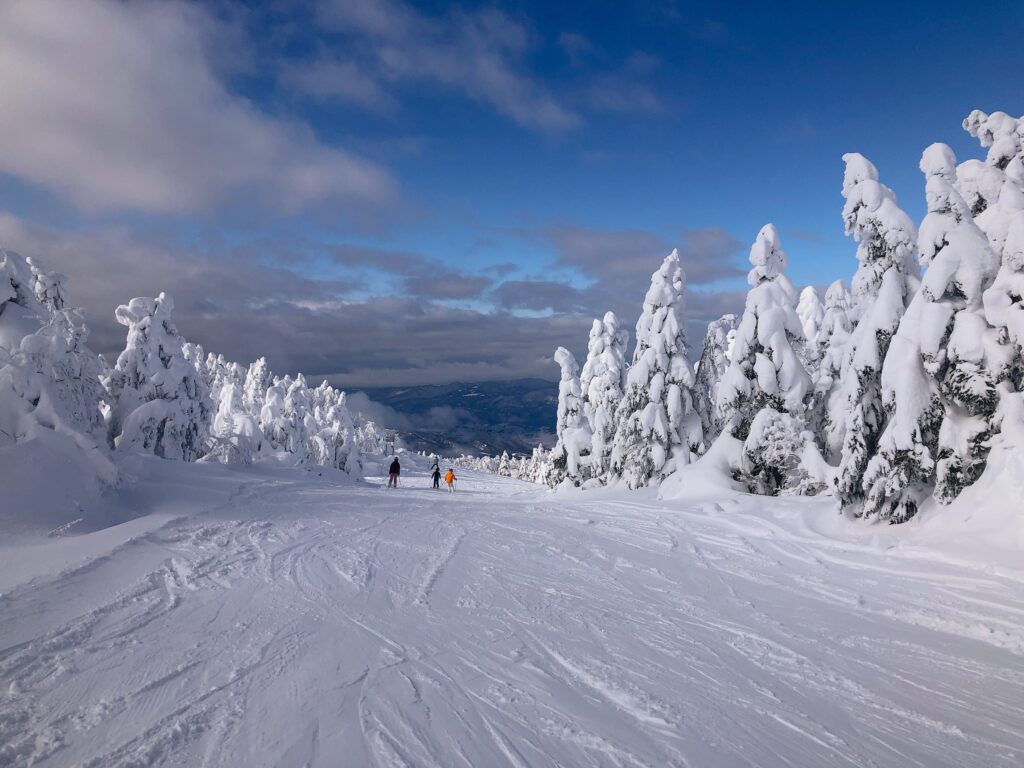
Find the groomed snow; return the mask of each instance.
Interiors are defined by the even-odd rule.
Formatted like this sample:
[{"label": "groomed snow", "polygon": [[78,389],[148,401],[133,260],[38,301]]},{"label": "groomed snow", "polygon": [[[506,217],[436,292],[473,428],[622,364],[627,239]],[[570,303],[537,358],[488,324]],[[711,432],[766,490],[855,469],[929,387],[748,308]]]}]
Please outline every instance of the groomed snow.
[{"label": "groomed snow", "polygon": [[102,503],[146,516],[86,534],[0,548],[0,765],[77,766],[814,766],[1020,766],[1024,758],[1024,573],[1010,557],[1001,566],[954,560],[924,521],[895,527],[848,523],[834,512],[832,499],[772,499],[716,491],[717,499],[656,501],[651,491],[546,492],[537,486],[462,469],[456,495],[427,490],[426,469],[406,460],[401,489],[385,491],[378,476],[360,484],[333,470],[183,464],[149,458],[127,468],[136,481]]}]

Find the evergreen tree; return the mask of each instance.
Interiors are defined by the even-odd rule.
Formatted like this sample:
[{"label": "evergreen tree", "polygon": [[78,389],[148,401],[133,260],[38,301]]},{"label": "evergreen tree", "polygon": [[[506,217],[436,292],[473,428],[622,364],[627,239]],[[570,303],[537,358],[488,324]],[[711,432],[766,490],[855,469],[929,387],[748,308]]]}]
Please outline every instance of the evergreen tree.
[{"label": "evergreen tree", "polygon": [[684,325],[685,274],[680,264],[678,252],[674,249],[654,274],[636,328],[636,347],[627,376],[626,389],[616,415],[616,430],[611,457],[612,474],[633,488],[660,482],[678,468],[689,463],[691,450],[695,450],[702,442],[700,419],[692,405],[693,370],[689,362]]},{"label": "evergreen tree", "polygon": [[584,410],[588,418],[592,434],[589,474],[605,483],[611,465],[611,456],[616,427],[616,412],[623,396],[626,380],[625,352],[628,341],[628,332],[619,329],[619,320],[613,312],[607,312],[602,320],[594,319],[588,346],[588,356],[581,374],[581,387]]},{"label": "evergreen tree", "polygon": [[719,409],[719,393],[720,383],[730,364],[730,354],[735,341],[738,318],[735,314],[727,314],[709,323],[700,359],[697,366],[693,391],[694,406],[701,419],[703,440],[706,449],[720,434],[724,425],[722,413]]},{"label": "evergreen tree", "polygon": [[807,286],[800,292],[797,307],[797,313],[802,327],[804,342],[804,362],[813,376],[813,370],[817,365],[820,352],[817,338],[824,316],[824,309],[817,292],[813,286]]},{"label": "evergreen tree", "polygon": [[883,366],[882,381],[885,404],[892,414],[863,478],[867,496],[862,514],[896,523],[912,518],[933,487],[938,501],[947,503],[982,473],[988,450],[988,441],[994,430],[998,398],[992,360],[1005,354],[998,344],[996,331],[988,326],[982,307],[982,293],[993,284],[1000,261],[971,215],[970,207],[955,189],[956,169],[954,153],[945,144],[934,144],[924,151],[920,166],[925,175],[928,211],[918,238],[922,264],[927,268],[919,288],[899,326]]},{"label": "evergreen tree", "polygon": [[247,411],[254,416],[258,417],[261,412],[266,392],[271,383],[272,375],[265,357],[260,357],[249,366],[245,375],[243,387],[243,403]]},{"label": "evergreen tree", "polygon": [[556,427],[557,441],[552,451],[547,483],[553,488],[568,479],[573,485],[580,485],[584,479],[585,458],[589,453],[591,438],[589,426],[584,416],[578,363],[572,353],[563,347],[559,347],[554,354],[554,360],[560,367],[560,377]]},{"label": "evergreen tree", "polygon": [[150,452],[163,458],[193,461],[205,454],[212,406],[207,388],[183,352],[183,341],[172,321],[173,300],[162,292],[157,298],[136,298],[118,307],[115,315],[118,322],[128,328],[127,344],[108,380],[108,388],[113,401],[110,423],[110,437],[119,449]]},{"label": "evergreen tree", "polygon": [[262,448],[264,437],[257,422],[244,406],[241,387],[229,381],[221,389],[220,398],[212,427],[213,447],[203,460],[228,464],[247,465],[253,463]]},{"label": "evergreen tree", "polygon": [[[829,408],[830,420],[826,451],[833,457],[835,441],[842,440],[840,467],[837,476],[837,498],[842,509],[858,514],[864,499],[864,474],[885,426],[886,414],[882,399],[882,366],[905,309],[917,289],[919,269],[916,261],[917,231],[910,219],[900,208],[895,193],[879,182],[877,168],[859,153],[843,155],[846,166],[843,185],[844,205],[843,218],[846,231],[857,243],[858,269],[853,280],[853,300],[849,315],[855,325],[839,370],[840,392],[828,394],[828,399],[838,398]],[[843,424],[839,424],[839,413],[845,413]]]},{"label": "evergreen tree", "polygon": [[803,419],[811,390],[811,379],[800,358],[800,351],[803,340],[802,326],[793,306],[791,283],[781,281],[786,262],[775,226],[767,223],[758,234],[750,253],[751,270],[748,275],[749,290],[743,315],[738,328],[730,364],[719,386],[721,411],[724,426],[735,438],[745,440],[755,416],[765,407]]},{"label": "evergreen tree", "polygon": [[827,461],[835,465],[840,461],[846,418],[846,404],[842,379],[842,369],[853,327],[850,317],[851,295],[843,280],[835,280],[826,291],[824,314],[817,338],[820,358],[814,379],[814,403],[812,419],[816,437]]},{"label": "evergreen tree", "polygon": [[978,226],[984,231],[997,255],[1003,258],[1006,241],[1014,222],[1024,218],[1024,118],[1014,118],[1000,111],[990,115],[975,109],[964,121],[964,128],[989,150],[985,161],[970,160],[957,167],[956,189],[966,201]]}]

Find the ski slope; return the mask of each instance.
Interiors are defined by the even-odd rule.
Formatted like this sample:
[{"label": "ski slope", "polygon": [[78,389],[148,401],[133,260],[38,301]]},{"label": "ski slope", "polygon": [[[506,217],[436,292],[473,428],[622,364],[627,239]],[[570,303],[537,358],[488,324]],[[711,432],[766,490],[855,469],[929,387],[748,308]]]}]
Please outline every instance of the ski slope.
[{"label": "ski slope", "polygon": [[0,550],[0,765],[7,766],[714,766],[1021,766],[1024,756],[1024,574],[952,561],[927,549],[829,540],[794,522],[813,512],[832,514],[826,502],[731,496],[716,501],[663,503],[644,493],[554,496],[516,481],[465,472],[456,495],[428,490],[425,469],[408,470],[398,491],[292,471],[229,469],[154,460],[140,464],[138,484],[117,502],[146,515],[93,533]]}]

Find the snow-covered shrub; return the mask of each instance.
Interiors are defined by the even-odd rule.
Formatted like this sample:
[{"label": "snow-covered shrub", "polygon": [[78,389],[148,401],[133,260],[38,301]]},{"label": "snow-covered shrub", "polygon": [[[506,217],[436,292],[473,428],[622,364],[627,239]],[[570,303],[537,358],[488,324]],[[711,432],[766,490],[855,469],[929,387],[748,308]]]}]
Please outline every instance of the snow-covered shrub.
[{"label": "snow-covered shrub", "polygon": [[719,392],[720,383],[731,362],[731,352],[735,341],[738,318],[735,314],[727,314],[709,323],[701,355],[697,365],[693,390],[694,406],[701,419],[703,442],[705,449],[718,437],[724,425],[723,415],[719,408],[720,397]]},{"label": "snow-covered shrub", "polygon": [[760,411],[753,421],[743,447],[740,470],[734,475],[737,480],[744,483],[750,492],[765,495],[795,494],[802,495],[814,495],[826,489],[829,476],[826,465],[815,445],[812,434],[804,429],[801,419],[766,407]]},{"label": "snow-covered shrub", "polygon": [[868,494],[862,514],[899,523],[912,517],[933,488],[939,502],[949,502],[982,473],[994,429],[998,397],[993,369],[1006,354],[1006,346],[999,346],[997,332],[988,326],[982,307],[982,293],[993,284],[1000,260],[973,219],[969,206],[955,189],[956,169],[954,153],[945,144],[934,144],[924,151],[920,166],[926,177],[927,215],[921,227],[919,243],[922,263],[926,268],[919,291],[902,319],[883,366],[882,383],[886,406],[892,414],[866,471],[863,484]]},{"label": "snow-covered shrub", "polygon": [[584,473],[591,442],[590,428],[584,415],[578,364],[571,352],[563,347],[559,347],[554,354],[554,360],[560,367],[559,395],[556,426],[557,442],[552,451],[547,482],[552,488],[567,480],[578,486],[586,479]]},{"label": "snow-covered shrub", "polygon": [[616,427],[616,413],[625,389],[627,368],[625,360],[625,352],[628,341],[628,332],[619,329],[619,320],[613,312],[607,312],[602,320],[594,319],[588,345],[588,355],[581,374],[581,387],[584,409],[590,424],[592,435],[589,475],[605,483],[611,467],[611,456]]},{"label": "snow-covered shrub", "polygon": [[627,377],[626,390],[616,416],[617,427],[611,456],[612,474],[632,488],[659,483],[676,469],[689,463],[691,451],[699,446],[702,440],[700,419],[692,405],[693,370],[688,360],[684,318],[685,274],[680,263],[678,251],[674,250],[654,273],[636,329],[636,347]]},{"label": "snow-covered shrub", "polygon": [[760,231],[751,249],[748,282],[751,286],[742,318],[738,327],[730,364],[719,386],[719,406],[724,426],[734,437],[745,440],[754,417],[765,407],[802,418],[811,392],[811,379],[799,355],[803,342],[802,326],[793,306],[791,283],[781,281],[786,264],[786,257],[780,246],[778,233],[773,224],[767,224]]},{"label": "snow-covered shrub", "polygon": [[838,379],[839,392],[825,393],[824,398],[835,403],[829,410],[827,453],[834,458],[834,444],[842,442],[840,468],[837,474],[837,497],[842,508],[858,515],[865,496],[864,475],[886,423],[887,416],[882,399],[882,366],[905,309],[918,287],[917,234],[915,226],[899,206],[895,194],[878,180],[878,170],[861,154],[851,153],[843,156],[846,166],[843,185],[844,205],[843,218],[846,231],[857,243],[858,269],[853,280],[853,301],[849,318],[856,324],[847,344]]},{"label": "snow-covered shrub", "polygon": [[147,451],[163,458],[194,461],[206,453],[212,407],[207,389],[191,362],[184,356],[182,339],[172,321],[173,300],[162,292],[157,298],[140,297],[118,307],[115,315],[118,322],[128,328],[127,343],[107,381],[107,385],[112,401],[110,437],[119,449]]}]

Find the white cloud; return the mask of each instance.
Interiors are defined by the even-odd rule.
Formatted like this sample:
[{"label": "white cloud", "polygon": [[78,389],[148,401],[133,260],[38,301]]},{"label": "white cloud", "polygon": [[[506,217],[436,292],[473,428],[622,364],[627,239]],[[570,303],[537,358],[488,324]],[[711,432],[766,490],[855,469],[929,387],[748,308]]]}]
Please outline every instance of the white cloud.
[{"label": "white cloud", "polygon": [[161,213],[186,213],[211,208],[242,194],[246,200],[294,211],[329,199],[365,204],[386,199],[393,193],[393,182],[383,170],[349,153],[320,144],[306,126],[277,120],[228,90],[211,65],[210,46],[217,44],[218,23],[195,5],[176,2],[93,0],[6,0],[0,4],[0,171],[34,183],[90,212],[121,209]]}]

